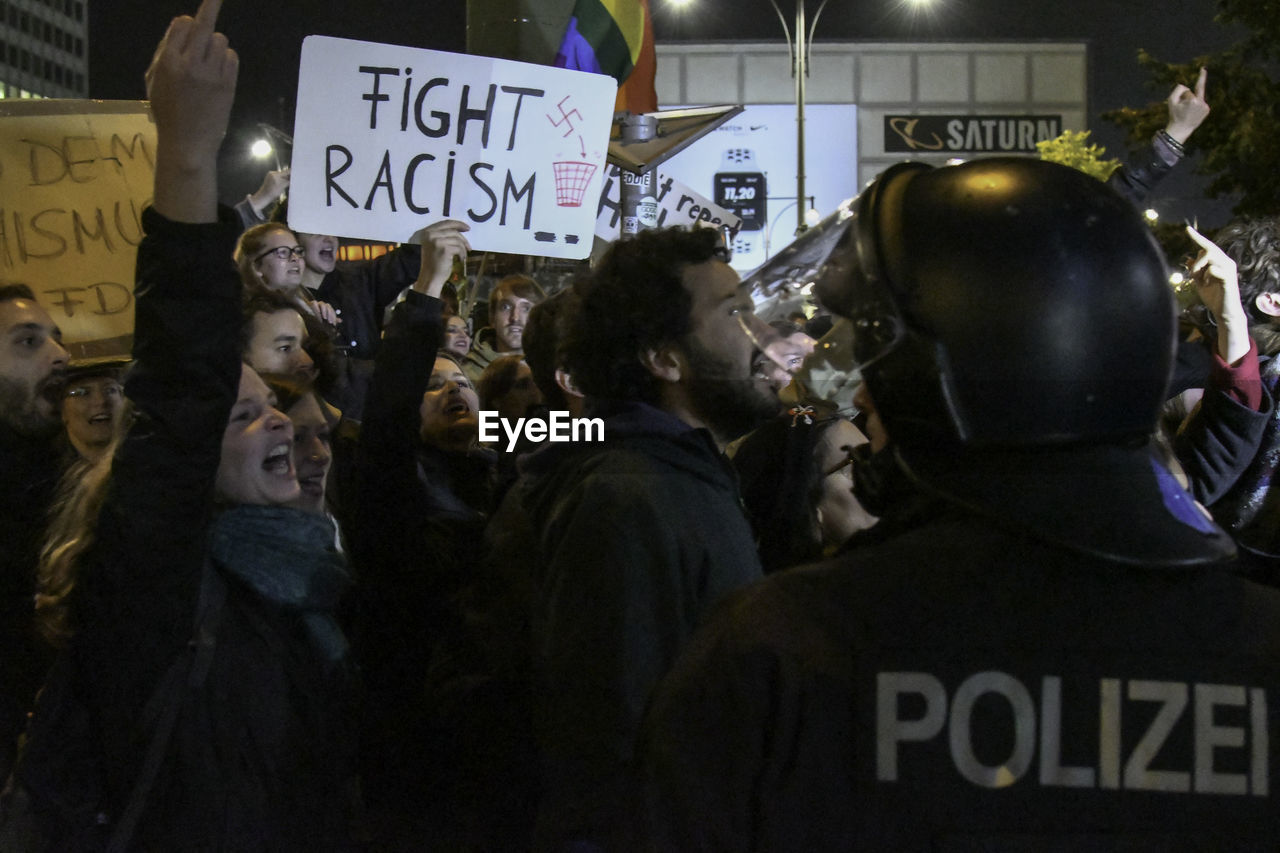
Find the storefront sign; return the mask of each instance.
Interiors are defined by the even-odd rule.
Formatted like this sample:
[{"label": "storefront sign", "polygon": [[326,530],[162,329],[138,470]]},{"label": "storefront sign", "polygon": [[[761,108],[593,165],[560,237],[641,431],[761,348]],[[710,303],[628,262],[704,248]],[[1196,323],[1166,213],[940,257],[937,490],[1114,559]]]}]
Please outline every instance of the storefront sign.
[{"label": "storefront sign", "polygon": [[955,154],[1036,153],[1036,142],[1057,138],[1062,132],[1062,115],[927,115],[915,116],[889,115],[884,118],[884,151],[892,153],[927,153],[934,152]]}]

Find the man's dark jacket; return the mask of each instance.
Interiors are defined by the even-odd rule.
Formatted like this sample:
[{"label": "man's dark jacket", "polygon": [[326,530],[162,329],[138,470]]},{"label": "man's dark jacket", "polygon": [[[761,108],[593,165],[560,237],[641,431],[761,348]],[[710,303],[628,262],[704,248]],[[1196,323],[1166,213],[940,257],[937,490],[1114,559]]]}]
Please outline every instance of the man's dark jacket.
[{"label": "man's dark jacket", "polygon": [[60,443],[51,438],[38,439],[21,436],[0,425],[0,650],[0,760],[0,772],[6,776],[11,768],[18,736],[22,733],[36,693],[51,663],[51,653],[35,626],[34,600],[36,569],[50,505],[63,462]]},{"label": "man's dark jacket", "polygon": [[535,729],[544,773],[537,842],[545,847],[588,840],[610,848],[618,844],[639,721],[650,691],[674,661],[707,607],[728,593],[762,576],[751,531],[740,504],[735,474],[705,430],[691,428],[670,414],[639,402],[602,405],[588,414],[603,417],[604,443],[553,444],[531,456],[493,526],[529,538],[504,541],[501,550],[513,570],[531,579],[534,590],[531,614]]},{"label": "man's dark jacket", "polygon": [[342,263],[326,275],[314,293],[315,298],[328,303],[341,312],[335,332],[335,343],[346,356],[345,365],[347,388],[340,402],[345,403],[344,415],[359,422],[363,413],[363,405],[382,334],[384,313],[404,289],[413,283],[419,272],[421,249],[417,244],[405,244],[373,260]]}]

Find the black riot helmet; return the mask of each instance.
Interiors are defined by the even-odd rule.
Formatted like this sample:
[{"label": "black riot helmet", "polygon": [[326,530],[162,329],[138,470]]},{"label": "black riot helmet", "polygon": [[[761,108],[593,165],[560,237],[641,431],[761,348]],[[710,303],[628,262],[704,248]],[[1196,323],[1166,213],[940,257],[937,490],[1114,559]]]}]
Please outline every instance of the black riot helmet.
[{"label": "black riot helmet", "polygon": [[1071,168],[1031,159],[995,157],[942,168],[906,163],[887,170],[854,202],[848,228],[818,280],[817,293],[824,303],[853,322],[853,353],[889,431],[899,443],[949,441],[975,447],[1017,447],[1121,439],[1151,432],[1164,397],[1175,354],[1175,304],[1162,252],[1132,205],[1095,179]]},{"label": "black riot helmet", "polygon": [[[848,355],[861,372],[890,437],[894,461],[918,489],[1068,549],[1111,560],[1148,565],[1189,565],[1224,559],[1235,547],[1153,454],[1148,440],[1168,385],[1175,353],[1175,307],[1162,254],[1135,208],[1102,183],[1069,167],[1030,159],[996,158],[940,168],[908,163],[890,168],[847,208],[846,230],[818,277],[815,292],[834,312],[848,318],[818,344],[835,356]],[[843,327],[852,337],[829,340]]]}]

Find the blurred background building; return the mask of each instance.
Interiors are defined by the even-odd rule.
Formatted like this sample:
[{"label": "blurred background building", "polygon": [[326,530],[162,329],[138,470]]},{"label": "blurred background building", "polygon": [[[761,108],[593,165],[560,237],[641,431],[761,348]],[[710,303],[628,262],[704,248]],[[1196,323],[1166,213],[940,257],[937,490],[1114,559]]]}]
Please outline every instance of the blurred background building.
[{"label": "blurred background building", "polygon": [[88,51],[88,17],[87,0],[0,0],[0,98],[83,98],[89,96]]}]

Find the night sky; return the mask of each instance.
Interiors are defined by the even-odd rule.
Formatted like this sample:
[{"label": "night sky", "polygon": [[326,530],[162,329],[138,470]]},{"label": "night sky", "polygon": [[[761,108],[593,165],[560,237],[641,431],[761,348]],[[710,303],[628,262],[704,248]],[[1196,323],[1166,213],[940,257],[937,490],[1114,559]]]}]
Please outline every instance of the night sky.
[{"label": "night sky", "polygon": [[[1058,3],[1021,0],[935,0],[930,12],[912,15],[901,0],[830,0],[817,28],[817,40],[985,41],[1055,39],[1088,40],[1091,47],[1091,122],[1094,140],[1105,145],[1113,156],[1124,153],[1124,141],[1117,130],[1097,117],[1103,110],[1160,99],[1165,93],[1147,89],[1135,56],[1140,46],[1169,61],[1185,61],[1231,42],[1233,34],[1212,23],[1216,0],[1080,0]],[[292,106],[301,41],[306,34],[320,34],[461,52],[465,46],[466,0],[435,0],[425,3],[361,0],[347,3],[225,0],[219,26],[241,55],[241,70],[236,111],[223,158],[224,195],[234,200],[255,187],[262,172],[244,154],[262,120],[292,131]],[[90,2],[90,73],[92,98],[143,98],[142,74],[171,16],[194,11],[194,0],[155,0],[144,3]],[[687,8],[677,9],[666,0],[652,0],[657,41],[781,40],[781,26],[768,0],[693,0]],[[1203,207],[1202,219],[1224,219],[1228,206],[1197,201],[1197,186],[1182,169],[1160,192],[1180,207]],[[795,0],[778,0],[790,19]],[[809,0],[810,15],[819,1]],[[1211,76],[1208,100],[1213,103]]]}]

